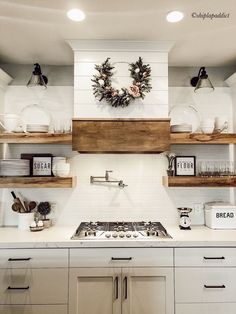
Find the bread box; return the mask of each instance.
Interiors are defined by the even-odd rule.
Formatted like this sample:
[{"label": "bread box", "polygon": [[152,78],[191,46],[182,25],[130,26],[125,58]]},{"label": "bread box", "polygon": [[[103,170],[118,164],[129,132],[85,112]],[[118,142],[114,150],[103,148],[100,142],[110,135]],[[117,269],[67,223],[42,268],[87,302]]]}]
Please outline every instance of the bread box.
[{"label": "bread box", "polygon": [[207,227],[214,229],[236,229],[236,206],[229,203],[223,202],[209,202],[205,204],[205,223]]}]

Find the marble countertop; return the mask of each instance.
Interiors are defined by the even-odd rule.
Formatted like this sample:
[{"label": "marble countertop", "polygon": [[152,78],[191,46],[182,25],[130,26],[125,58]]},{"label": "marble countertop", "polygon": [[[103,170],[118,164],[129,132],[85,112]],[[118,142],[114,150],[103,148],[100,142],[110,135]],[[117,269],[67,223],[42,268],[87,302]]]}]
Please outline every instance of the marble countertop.
[{"label": "marble countertop", "polygon": [[236,230],[213,230],[203,226],[196,226],[192,227],[192,230],[181,230],[176,226],[165,226],[172,238],[165,239],[149,240],[151,241],[137,239],[127,240],[111,239],[105,240],[85,240],[83,241],[70,239],[77,227],[69,227],[55,226],[48,229],[38,232],[23,231],[12,227],[0,227],[0,248],[44,248],[48,247],[53,248],[65,248],[106,247],[106,248],[113,247],[236,247]]}]

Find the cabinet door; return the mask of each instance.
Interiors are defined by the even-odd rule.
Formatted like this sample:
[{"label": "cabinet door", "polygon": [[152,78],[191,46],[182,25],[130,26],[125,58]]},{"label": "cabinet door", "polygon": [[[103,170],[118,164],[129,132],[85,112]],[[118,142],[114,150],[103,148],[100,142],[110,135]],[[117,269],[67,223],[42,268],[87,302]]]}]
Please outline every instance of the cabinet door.
[{"label": "cabinet door", "polygon": [[72,268],[70,271],[69,302],[69,314],[83,314],[87,313],[92,314],[121,314],[121,269],[119,268]]},{"label": "cabinet door", "polygon": [[174,289],[173,272],[173,268],[123,268],[122,271],[122,314],[174,314]]}]

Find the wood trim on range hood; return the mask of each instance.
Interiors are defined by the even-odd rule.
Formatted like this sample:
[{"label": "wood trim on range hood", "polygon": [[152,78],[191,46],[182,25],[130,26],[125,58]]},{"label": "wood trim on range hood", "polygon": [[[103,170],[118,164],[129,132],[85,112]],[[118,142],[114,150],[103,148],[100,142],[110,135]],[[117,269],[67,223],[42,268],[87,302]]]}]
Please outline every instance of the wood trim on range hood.
[{"label": "wood trim on range hood", "polygon": [[83,153],[159,153],[170,149],[170,118],[160,119],[139,119],[73,119],[72,146],[73,150]]}]

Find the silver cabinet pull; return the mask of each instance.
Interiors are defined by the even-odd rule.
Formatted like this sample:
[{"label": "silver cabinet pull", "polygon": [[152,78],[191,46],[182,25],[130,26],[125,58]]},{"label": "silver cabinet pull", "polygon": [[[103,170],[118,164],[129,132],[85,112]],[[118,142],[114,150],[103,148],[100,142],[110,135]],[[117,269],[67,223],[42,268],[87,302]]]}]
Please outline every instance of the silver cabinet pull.
[{"label": "silver cabinet pull", "polygon": [[115,282],[114,280],[115,284],[115,299],[117,300],[119,297],[119,279],[117,275],[115,278]]},{"label": "silver cabinet pull", "polygon": [[224,285],[204,285],[205,288],[210,289],[222,289],[227,287]]},{"label": "silver cabinet pull", "polygon": [[32,259],[33,258],[27,257],[29,258],[9,258],[8,261],[28,261]]},{"label": "silver cabinet pull", "polygon": [[127,300],[128,298],[128,280],[127,276],[125,276],[123,281],[124,287],[124,299]]},{"label": "silver cabinet pull", "polygon": [[14,287],[8,286],[7,290],[28,290],[29,288],[29,286],[23,287]]},{"label": "silver cabinet pull", "polygon": [[128,261],[132,260],[132,257],[111,257],[111,260],[116,261]]},{"label": "silver cabinet pull", "polygon": [[224,256],[218,257],[204,257],[206,256],[202,257],[206,260],[223,260],[226,258]]}]

